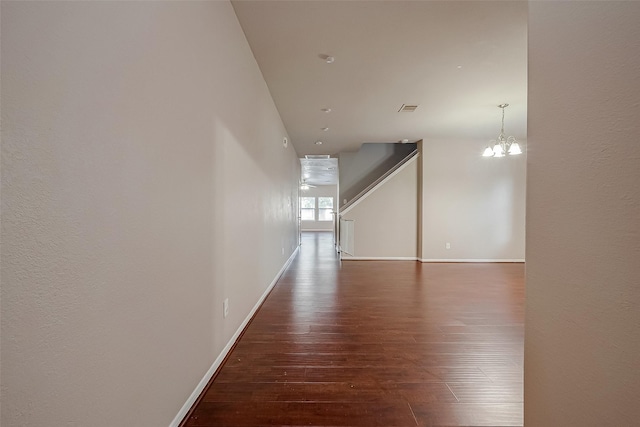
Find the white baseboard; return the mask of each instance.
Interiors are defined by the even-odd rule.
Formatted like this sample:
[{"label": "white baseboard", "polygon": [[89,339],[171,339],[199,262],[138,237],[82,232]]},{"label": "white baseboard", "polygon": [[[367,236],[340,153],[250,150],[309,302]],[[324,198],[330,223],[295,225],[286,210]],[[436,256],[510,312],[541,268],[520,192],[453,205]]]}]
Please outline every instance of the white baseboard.
[{"label": "white baseboard", "polygon": [[[424,263],[524,263],[525,259],[420,259],[416,257],[366,257],[342,255],[340,260],[345,261],[353,260],[356,261],[382,261],[386,260],[393,261],[418,261]],[[343,254],[347,254],[344,251]]]},{"label": "white baseboard", "polygon": [[202,392],[224,360],[231,349],[257,311],[280,278],[286,269],[291,263],[299,251],[299,246],[298,246],[280,270],[242,323],[228,342],[194,390],[168,427],[179,427],[181,423]]},{"label": "white baseboard", "polygon": [[368,257],[348,256],[341,256],[341,260],[345,261],[349,260],[362,261],[382,261],[386,260],[393,261],[416,261],[419,259],[415,257]]},{"label": "white baseboard", "polygon": [[419,259],[420,262],[427,263],[523,263],[526,261],[523,259]]}]

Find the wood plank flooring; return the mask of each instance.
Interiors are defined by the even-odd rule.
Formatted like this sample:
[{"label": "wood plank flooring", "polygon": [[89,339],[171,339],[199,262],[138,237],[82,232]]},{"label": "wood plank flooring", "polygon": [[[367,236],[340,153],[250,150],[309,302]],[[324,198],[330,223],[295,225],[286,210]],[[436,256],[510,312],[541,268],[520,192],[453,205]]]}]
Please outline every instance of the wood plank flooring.
[{"label": "wood plank flooring", "polygon": [[279,281],[202,397],[183,425],[188,427],[215,426],[523,426],[523,366],[524,264],[427,264],[399,261],[348,261],[341,264],[333,250],[331,233],[304,233],[300,253]]}]

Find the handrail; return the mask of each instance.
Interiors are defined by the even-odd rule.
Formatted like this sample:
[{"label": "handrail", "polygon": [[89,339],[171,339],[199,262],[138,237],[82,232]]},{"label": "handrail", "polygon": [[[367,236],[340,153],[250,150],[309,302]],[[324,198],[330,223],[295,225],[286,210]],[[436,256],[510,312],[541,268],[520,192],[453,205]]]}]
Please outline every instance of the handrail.
[{"label": "handrail", "polygon": [[394,172],[406,163],[415,156],[417,155],[419,149],[416,149],[404,158],[382,175],[370,184],[364,189],[355,196],[339,209],[339,213],[342,213],[355,203],[363,196]]}]

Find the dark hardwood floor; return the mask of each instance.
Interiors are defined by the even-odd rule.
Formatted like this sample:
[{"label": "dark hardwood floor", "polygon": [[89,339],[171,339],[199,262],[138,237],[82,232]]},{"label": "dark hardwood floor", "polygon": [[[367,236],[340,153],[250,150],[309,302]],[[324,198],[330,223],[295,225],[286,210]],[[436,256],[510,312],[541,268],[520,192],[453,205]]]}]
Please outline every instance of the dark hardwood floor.
[{"label": "dark hardwood floor", "polygon": [[184,424],[190,426],[523,426],[523,356],[524,264],[421,263],[400,261],[349,261],[340,263],[333,249],[331,233],[304,233],[300,253],[279,281]]}]

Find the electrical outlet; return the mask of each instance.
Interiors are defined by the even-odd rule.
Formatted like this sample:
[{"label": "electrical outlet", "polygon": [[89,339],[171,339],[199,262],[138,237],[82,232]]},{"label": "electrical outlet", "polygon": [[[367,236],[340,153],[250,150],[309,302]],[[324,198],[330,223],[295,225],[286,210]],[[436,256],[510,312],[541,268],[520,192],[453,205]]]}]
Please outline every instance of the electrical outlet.
[{"label": "electrical outlet", "polygon": [[447,249],[451,249],[451,244],[448,242],[446,242],[445,247]]},{"label": "electrical outlet", "polygon": [[229,300],[227,297],[223,302],[223,316],[225,319],[228,315],[229,309]]}]

